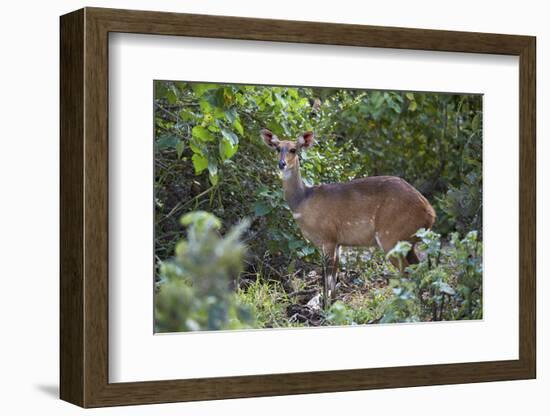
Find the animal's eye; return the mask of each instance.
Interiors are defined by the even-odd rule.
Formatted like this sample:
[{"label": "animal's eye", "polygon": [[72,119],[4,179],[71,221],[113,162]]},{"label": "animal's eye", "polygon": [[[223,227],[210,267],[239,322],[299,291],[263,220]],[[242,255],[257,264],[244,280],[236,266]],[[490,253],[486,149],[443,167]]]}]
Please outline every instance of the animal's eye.
[{"label": "animal's eye", "polygon": [[294,153],[292,154],[296,153],[296,149],[290,149],[290,153]]}]

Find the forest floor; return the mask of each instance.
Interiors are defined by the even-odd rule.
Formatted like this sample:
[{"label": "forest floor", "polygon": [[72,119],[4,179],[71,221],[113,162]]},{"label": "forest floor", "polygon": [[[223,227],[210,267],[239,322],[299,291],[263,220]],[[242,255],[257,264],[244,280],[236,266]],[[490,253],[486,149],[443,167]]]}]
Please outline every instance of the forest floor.
[{"label": "forest floor", "polygon": [[[268,281],[257,274],[244,274],[240,281],[238,295],[241,301],[253,307],[258,318],[258,327],[318,326],[331,324],[328,308],[324,308],[322,299],[323,285],[323,268],[317,265],[303,264],[304,268]],[[342,253],[341,270],[338,274],[336,297],[332,303],[341,302],[353,313],[353,322],[359,324],[370,324],[379,322],[383,315],[385,302],[393,295],[390,280],[398,275],[397,270],[384,258],[384,254],[378,249],[364,250],[348,249]]]}]

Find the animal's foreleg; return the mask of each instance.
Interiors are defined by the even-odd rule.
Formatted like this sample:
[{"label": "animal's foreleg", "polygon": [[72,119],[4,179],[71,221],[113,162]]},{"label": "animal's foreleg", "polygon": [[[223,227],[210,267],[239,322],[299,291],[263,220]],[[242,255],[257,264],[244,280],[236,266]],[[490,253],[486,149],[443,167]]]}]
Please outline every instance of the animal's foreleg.
[{"label": "animal's foreleg", "polygon": [[339,259],[338,252],[338,245],[323,245],[324,263],[328,266],[323,268],[323,281],[324,279],[323,296],[326,307],[330,306],[331,301],[335,299],[336,293],[336,285],[338,266]]},{"label": "animal's foreleg", "polygon": [[329,285],[329,291],[328,295],[332,301],[336,299],[336,290],[337,280],[339,265],[339,246],[335,246],[334,250],[330,265],[328,276],[329,276],[328,287]]}]

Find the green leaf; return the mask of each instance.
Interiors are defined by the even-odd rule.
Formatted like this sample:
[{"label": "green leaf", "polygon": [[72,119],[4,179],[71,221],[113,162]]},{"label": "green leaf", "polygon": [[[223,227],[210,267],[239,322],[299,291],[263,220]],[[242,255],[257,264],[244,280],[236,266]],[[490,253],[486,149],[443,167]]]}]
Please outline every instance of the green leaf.
[{"label": "green leaf", "polygon": [[233,126],[242,137],[244,134],[244,130],[242,125],[239,119],[237,118],[236,118],[233,124]]},{"label": "green leaf", "polygon": [[369,94],[370,103],[372,106],[374,111],[378,110],[382,105],[384,100],[384,99],[383,95],[379,92],[378,91],[374,91]]},{"label": "green leaf", "polygon": [[200,126],[194,126],[192,130],[192,136],[201,140],[206,141],[214,141],[215,139],[214,135],[210,132],[204,127]]},{"label": "green leaf", "polygon": [[237,144],[238,142],[238,137],[231,131],[225,129],[221,129],[221,132],[224,138],[225,138],[233,145]]},{"label": "green leaf", "polygon": [[238,148],[238,145],[233,145],[228,139],[224,138],[223,137],[219,144],[219,152],[222,159],[222,160],[226,160],[231,158],[236,152]]},{"label": "green leaf", "polygon": [[189,141],[189,145],[191,149],[194,153],[197,153],[202,154],[203,152],[203,146],[200,142],[199,144],[196,139],[192,139]]},{"label": "green leaf", "polygon": [[224,89],[222,88],[217,88],[219,89],[211,90],[207,91],[204,95],[204,97],[212,107],[216,107],[223,108],[225,103],[224,96]]},{"label": "green leaf", "polygon": [[219,180],[219,175],[215,174],[213,176],[213,174],[209,172],[209,179],[211,183],[213,186],[217,185],[217,184]]},{"label": "green leaf", "polygon": [[259,217],[259,216],[263,216],[267,214],[272,211],[273,207],[263,202],[259,201],[255,203],[254,208],[255,215]]},{"label": "green leaf", "polygon": [[315,248],[314,248],[310,246],[306,246],[302,248],[298,251],[299,258],[300,257],[305,257],[315,252]]},{"label": "green leaf", "polygon": [[169,104],[173,105],[177,103],[177,95],[175,91],[171,89],[169,89],[166,94],[166,97]]},{"label": "green leaf", "polygon": [[183,151],[185,146],[183,141],[179,141],[176,145],[176,150],[178,159],[180,159],[182,156]]},{"label": "green leaf", "polygon": [[411,101],[408,108],[409,111],[414,111],[412,112],[416,111],[417,107],[417,102],[415,101]]},{"label": "green leaf", "polygon": [[401,106],[393,100],[389,99],[388,101],[388,105],[397,113],[401,113]]},{"label": "green leaf", "polygon": [[167,91],[166,83],[163,81],[154,81],[155,91],[155,99],[158,99],[165,98]]},{"label": "green leaf", "polygon": [[477,130],[480,128],[481,122],[480,114],[478,112],[474,117],[472,121],[472,130]]},{"label": "green leaf", "polygon": [[411,243],[407,241],[400,241],[387,253],[386,258],[394,258],[405,257],[412,247]]},{"label": "green leaf", "polygon": [[235,107],[233,107],[228,110],[225,111],[225,115],[229,123],[233,124],[235,121],[237,117],[237,111]]},{"label": "green leaf", "polygon": [[208,166],[209,174],[212,176],[217,176],[218,172],[217,160],[213,157],[209,157],[208,160]]},{"label": "green leaf", "polygon": [[179,116],[182,120],[187,122],[192,120],[196,117],[194,113],[189,110],[184,108],[179,112]]},{"label": "green leaf", "polygon": [[196,174],[199,174],[203,171],[208,167],[208,159],[204,156],[202,154],[196,153],[192,156],[192,160]]},{"label": "green leaf", "polygon": [[174,84],[176,88],[180,91],[185,91],[186,87],[187,86],[185,82],[179,81],[175,81]]},{"label": "green leaf", "polygon": [[443,293],[445,293],[451,296],[454,296],[456,293],[454,289],[448,284],[444,282],[440,282],[439,285],[439,290]]},{"label": "green leaf", "polygon": [[199,105],[202,112],[206,114],[211,112],[212,110],[212,108],[210,104],[206,99],[202,98],[200,99],[199,100]]},{"label": "green leaf", "polygon": [[257,195],[260,196],[269,196],[270,190],[266,185],[262,184],[257,190]]},{"label": "green leaf", "polygon": [[299,97],[299,93],[297,89],[295,88],[288,88],[287,91],[288,95],[294,99],[298,99]]},{"label": "green leaf", "polygon": [[290,241],[288,245],[289,249],[294,249],[302,247],[305,245],[304,241],[300,240],[292,240],[294,241]]},{"label": "green leaf", "polygon": [[175,148],[180,141],[178,137],[174,135],[170,134],[167,134],[162,136],[157,140],[156,144],[157,150],[162,150],[170,148]]},{"label": "green leaf", "polygon": [[191,87],[197,97],[201,97],[204,93],[210,90],[219,87],[215,84],[195,83],[197,84],[192,84],[192,86]]},{"label": "green leaf", "polygon": [[414,101],[414,94],[411,92],[407,92],[405,95],[407,99],[410,99],[408,100]]}]

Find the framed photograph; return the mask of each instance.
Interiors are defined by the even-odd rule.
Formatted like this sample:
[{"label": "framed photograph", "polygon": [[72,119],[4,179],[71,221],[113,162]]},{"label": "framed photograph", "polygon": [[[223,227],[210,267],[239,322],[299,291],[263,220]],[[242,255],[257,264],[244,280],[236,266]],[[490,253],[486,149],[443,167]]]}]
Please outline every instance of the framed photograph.
[{"label": "framed photograph", "polygon": [[83,407],[93,407],[525,379],[536,378],[535,177],[535,37],[93,8],[84,8],[61,17],[61,139],[60,398]]}]

